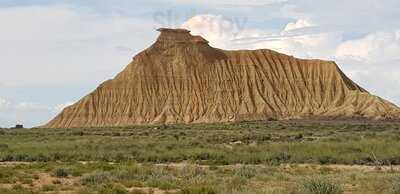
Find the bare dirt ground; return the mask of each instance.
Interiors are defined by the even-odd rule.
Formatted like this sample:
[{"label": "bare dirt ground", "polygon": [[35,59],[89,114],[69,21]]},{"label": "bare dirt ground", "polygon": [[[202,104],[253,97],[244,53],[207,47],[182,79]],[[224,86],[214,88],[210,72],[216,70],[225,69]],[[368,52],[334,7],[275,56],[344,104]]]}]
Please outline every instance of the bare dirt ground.
[{"label": "bare dirt ground", "polygon": [[[329,168],[339,170],[354,170],[367,172],[374,171],[400,171],[400,165],[356,165],[334,164],[329,164],[325,165],[315,164],[281,164],[280,167],[284,169],[289,169],[292,167],[311,168],[316,169],[325,168]],[[156,166],[170,167],[179,168],[183,168],[187,166],[192,166],[201,168],[206,169],[210,168],[210,165],[206,165],[196,164],[188,162],[182,162],[178,163],[163,163],[153,164]],[[20,165],[27,165],[34,164],[34,162],[0,162],[0,166],[6,167],[10,167]],[[232,165],[223,165],[218,167],[231,168],[236,168],[244,165],[242,164],[234,164]],[[261,165],[250,165],[256,167],[265,167],[269,165],[259,164]],[[95,163],[90,161],[80,161],[81,164]],[[116,164],[111,162],[108,164]]]},{"label": "bare dirt ground", "polygon": [[[35,174],[36,178],[29,184],[25,184],[18,181],[16,183],[10,184],[12,183],[6,184],[0,184],[0,188],[7,189],[11,189],[15,187],[15,186],[19,186],[37,191],[44,188],[45,187],[54,186],[64,188],[66,189],[61,192],[64,193],[74,193],[74,191],[68,191],[70,187],[71,188],[75,187],[80,179],[77,177],[71,177],[61,178],[55,177],[48,173],[39,173]],[[15,163],[11,164],[9,163],[6,165],[21,165],[21,163]],[[25,164],[27,163],[22,163]]]},{"label": "bare dirt ground", "polygon": [[0,166],[4,166],[5,167],[9,166],[24,165],[28,165],[34,163],[32,162],[12,162],[6,161],[8,162],[0,162]]},{"label": "bare dirt ground", "polygon": [[[16,186],[20,186],[35,191],[42,191],[47,187],[55,187],[58,189],[57,193],[69,194],[75,193],[80,187],[80,177],[74,177],[70,176],[65,178],[54,177],[52,174],[44,172],[38,172],[35,174],[36,178],[29,184],[24,184],[20,182],[0,184],[0,188],[7,189],[11,189]],[[333,164],[326,165],[310,164],[283,164],[275,167],[286,172],[295,172],[300,169],[305,170],[308,172],[318,172],[323,169],[331,171],[344,172],[354,172],[358,174],[369,173],[385,173],[387,172],[396,173],[400,172],[400,165],[386,166],[349,165]],[[193,167],[208,171],[212,167],[209,165],[202,165],[189,162],[181,162],[179,163],[166,163],[154,164],[154,166],[182,169],[186,167]],[[250,184],[257,188],[269,187],[280,188],[284,188],[291,184],[285,180],[274,180],[267,183],[262,181],[255,181]],[[180,190],[163,190],[158,188],[146,187],[131,187],[126,189],[130,192],[154,193],[155,194],[176,193]],[[0,166],[5,167],[11,167],[21,165],[29,165],[34,163],[24,162],[0,162]],[[357,185],[349,184],[344,185],[346,192],[344,193],[353,193],[358,190]],[[244,165],[242,164],[234,164],[232,165],[221,165],[216,167],[224,169],[237,169]],[[245,165],[259,168],[268,168],[268,165]],[[92,162],[80,162],[83,164],[87,164]],[[114,162],[109,164],[115,164]]]},{"label": "bare dirt ground", "polygon": [[146,187],[131,187],[133,188],[129,188],[128,191],[131,192],[139,191],[143,193],[148,193],[159,194],[172,193],[176,193],[180,191],[176,190],[169,190],[167,191],[156,188]]},{"label": "bare dirt ground", "polygon": [[[388,171],[395,172],[400,171],[400,165],[378,165],[374,166],[360,165],[347,165],[335,164],[325,165],[305,164],[298,164],[294,166],[298,166],[296,167],[311,168],[318,169],[325,168],[329,168],[335,170],[342,170],[340,171],[347,170],[360,171],[364,172],[381,171]],[[292,166],[290,165],[281,165],[281,167],[285,168],[289,168]]]},{"label": "bare dirt ground", "polygon": [[[334,170],[349,170],[366,172],[379,171],[390,171],[394,172],[395,171],[399,171],[400,173],[400,165],[376,165],[372,166],[364,165],[354,165],[332,164],[322,165],[318,164],[281,164],[280,168],[289,170],[294,167],[301,168],[319,169],[324,168],[328,168]],[[206,165],[194,164],[187,162],[183,162],[179,163],[170,163],[156,164],[156,166],[161,166],[179,168],[183,168],[187,166],[192,166],[204,169],[206,169],[210,168],[210,165]],[[229,168],[231,169],[233,168],[237,168],[241,166],[243,166],[243,164],[236,164],[232,165],[224,165],[219,167]],[[251,165],[251,166],[264,168],[262,167],[267,167],[267,165]]]}]

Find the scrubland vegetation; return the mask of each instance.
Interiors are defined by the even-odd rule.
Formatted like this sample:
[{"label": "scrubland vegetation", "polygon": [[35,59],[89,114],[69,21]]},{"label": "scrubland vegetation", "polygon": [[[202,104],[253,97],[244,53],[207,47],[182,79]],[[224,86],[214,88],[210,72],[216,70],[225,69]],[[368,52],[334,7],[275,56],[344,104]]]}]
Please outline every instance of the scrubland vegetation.
[{"label": "scrubland vegetation", "polygon": [[298,194],[374,193],[400,193],[400,127],[400,123],[349,122],[302,122],[247,122],[224,124],[203,124],[181,125],[140,126],[121,128],[61,129],[0,129],[0,193],[181,193],[185,194],[242,193],[289,193]]}]

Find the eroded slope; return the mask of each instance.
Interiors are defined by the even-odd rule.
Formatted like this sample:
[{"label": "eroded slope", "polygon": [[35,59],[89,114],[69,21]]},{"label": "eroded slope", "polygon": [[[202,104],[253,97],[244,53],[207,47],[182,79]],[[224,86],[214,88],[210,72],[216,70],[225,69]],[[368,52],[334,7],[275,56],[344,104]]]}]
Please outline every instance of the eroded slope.
[{"label": "eroded slope", "polygon": [[165,123],[221,122],[247,120],[280,119],[294,119],[309,118],[316,119],[355,118],[378,119],[396,119],[400,118],[399,108],[389,102],[370,94],[346,77],[334,62],[318,60],[307,60],[299,59],[269,50],[239,51],[226,51],[210,47],[207,41],[201,37],[190,35],[189,31],[185,30],[160,29],[161,33],[156,42],[149,48],[138,54],[128,66],[113,79],[105,82],[90,94],[66,109],[46,125],[46,127],[57,128],[107,126],[124,126],[140,124]]}]

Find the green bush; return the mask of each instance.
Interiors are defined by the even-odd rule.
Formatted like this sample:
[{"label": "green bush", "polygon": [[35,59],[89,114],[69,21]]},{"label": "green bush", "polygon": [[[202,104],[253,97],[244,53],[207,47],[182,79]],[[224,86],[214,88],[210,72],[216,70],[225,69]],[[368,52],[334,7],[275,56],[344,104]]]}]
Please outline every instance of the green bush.
[{"label": "green bush", "polygon": [[119,185],[108,184],[104,186],[103,186],[99,192],[99,194],[127,194],[128,192],[124,187]]},{"label": "green bush", "polygon": [[3,183],[11,183],[13,182],[13,178],[17,177],[16,176],[16,171],[13,170],[9,168],[4,167],[0,167],[0,184]]},{"label": "green bush", "polygon": [[44,185],[43,187],[42,185],[41,191],[45,192],[54,191],[56,190],[56,187],[53,185]]},{"label": "green bush", "polygon": [[0,144],[0,150],[5,150],[9,148],[8,144],[2,144],[4,143]]},{"label": "green bush", "polygon": [[53,173],[55,177],[62,178],[68,177],[69,174],[67,170],[62,168],[57,168],[59,169],[55,169],[54,173]]},{"label": "green bush", "polygon": [[9,189],[1,190],[0,188],[0,193],[15,194],[38,194],[38,192],[31,191],[23,187],[23,186],[19,184],[12,186],[12,189],[8,190]]},{"label": "green bush", "polygon": [[146,182],[148,186],[158,188],[167,190],[169,189],[173,189],[177,187],[177,178],[164,169],[155,169],[155,170],[151,172],[147,177],[146,175]]},{"label": "green bush", "polygon": [[81,183],[84,185],[97,185],[107,183],[111,181],[112,180],[112,176],[111,173],[102,171],[96,171],[91,173],[83,175],[81,179]]},{"label": "green bush", "polygon": [[215,188],[208,186],[193,186],[185,188],[184,188],[181,193],[184,194],[217,194],[217,192]]},{"label": "green bush", "polygon": [[343,188],[339,185],[333,182],[326,179],[314,178],[315,179],[310,179],[305,181],[303,184],[304,189],[306,193],[311,194],[340,194],[344,193]]},{"label": "green bush", "polygon": [[243,166],[239,168],[235,171],[235,175],[239,177],[249,179],[255,177],[257,173],[257,171],[254,167],[248,166]]},{"label": "green bush", "polygon": [[393,194],[400,194],[400,177],[398,177],[394,179],[392,184],[392,188]]}]

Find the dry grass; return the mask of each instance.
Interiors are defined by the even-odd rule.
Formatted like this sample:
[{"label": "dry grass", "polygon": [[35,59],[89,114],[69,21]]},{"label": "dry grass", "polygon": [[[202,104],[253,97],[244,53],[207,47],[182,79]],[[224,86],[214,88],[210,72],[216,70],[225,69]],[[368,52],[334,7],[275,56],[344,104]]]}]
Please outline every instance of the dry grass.
[{"label": "dry grass", "polygon": [[267,122],[245,122],[230,124],[210,124],[134,127],[130,128],[54,130],[45,129],[21,130],[0,130],[0,160],[0,193],[161,193],[277,193],[338,193],[342,190],[346,193],[399,193],[400,157],[400,123],[352,123]]}]

